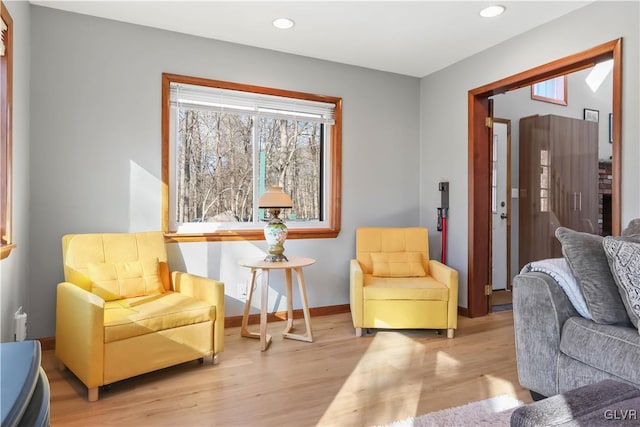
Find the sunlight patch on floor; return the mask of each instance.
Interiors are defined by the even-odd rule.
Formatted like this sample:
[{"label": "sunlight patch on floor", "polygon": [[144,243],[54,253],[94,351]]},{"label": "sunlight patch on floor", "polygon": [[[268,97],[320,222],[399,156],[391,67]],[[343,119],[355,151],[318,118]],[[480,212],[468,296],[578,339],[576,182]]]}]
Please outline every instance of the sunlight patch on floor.
[{"label": "sunlight patch on floor", "polygon": [[[415,414],[421,393],[423,378],[415,372],[420,372],[424,362],[425,346],[399,332],[378,331],[371,341],[370,345],[321,418],[317,425],[328,425],[330,420],[340,419],[347,425],[371,425],[367,412],[368,408],[380,418],[382,412],[390,419],[396,419],[409,412]],[[397,401],[397,396],[404,396],[401,401]],[[386,367],[380,375],[381,365]],[[363,408],[359,411],[354,411],[354,408]]]},{"label": "sunlight patch on floor", "polygon": [[439,350],[436,355],[436,362],[434,367],[434,371],[436,376],[449,376],[458,374],[462,365],[460,361],[452,357],[445,352]]},{"label": "sunlight patch on floor", "polygon": [[515,397],[517,396],[516,390],[513,383],[509,381],[499,377],[489,374],[484,375],[486,382],[488,391],[490,396],[496,396],[502,394],[509,395]]}]

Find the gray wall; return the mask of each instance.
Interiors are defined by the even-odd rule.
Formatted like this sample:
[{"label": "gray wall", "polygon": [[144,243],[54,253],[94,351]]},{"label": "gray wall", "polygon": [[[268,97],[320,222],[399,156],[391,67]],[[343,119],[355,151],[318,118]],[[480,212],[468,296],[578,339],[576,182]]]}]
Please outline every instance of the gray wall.
[{"label": "gray wall", "polygon": [[[622,190],[622,223],[626,224],[630,219],[640,216],[640,167],[640,131],[639,42],[639,2],[597,2],[480,53],[422,79],[421,84],[420,183],[421,225],[436,230],[436,208],[440,202],[437,181],[450,180],[450,235],[448,256],[449,264],[460,271],[460,305],[467,308],[468,241],[468,133],[468,91],[475,88],[612,40],[623,37],[623,69]],[[431,233],[433,252],[440,252],[439,234]]]},{"label": "gray wall", "polygon": [[29,186],[30,169],[29,165],[30,117],[30,55],[30,6],[28,2],[7,1],[5,5],[13,20],[14,49],[13,90],[13,237],[18,246],[8,257],[0,262],[0,342],[12,341],[14,332],[13,323],[13,315],[20,305],[27,309],[28,281],[28,270],[31,266],[29,258],[29,226],[28,219],[30,191]]},{"label": "gray wall", "polygon": [[[29,337],[54,336],[56,284],[63,279],[60,238],[66,233],[135,231],[161,228],[161,127],[161,72],[166,72],[343,97],[342,231],[336,239],[289,240],[286,244],[287,254],[315,257],[318,262],[305,271],[310,306],[325,306],[348,303],[348,260],[355,255],[355,226],[416,226],[419,218],[418,184],[419,180],[419,79],[201,38],[32,6],[32,116],[31,207],[29,221],[32,233],[30,267]],[[236,264],[240,258],[259,254],[267,248],[263,241],[247,242],[175,244],[169,248],[171,266],[226,281],[227,316],[241,316],[243,303],[238,298],[238,284],[246,282],[250,273]],[[269,308],[285,309],[283,279],[273,274]],[[301,307],[296,295],[294,307]]]}]

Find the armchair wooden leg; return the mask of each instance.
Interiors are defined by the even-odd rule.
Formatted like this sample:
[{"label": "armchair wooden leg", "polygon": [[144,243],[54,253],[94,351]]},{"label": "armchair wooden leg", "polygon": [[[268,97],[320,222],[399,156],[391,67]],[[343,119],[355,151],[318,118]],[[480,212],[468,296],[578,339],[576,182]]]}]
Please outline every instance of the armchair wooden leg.
[{"label": "armchair wooden leg", "polygon": [[452,328],[448,328],[450,329],[447,329],[447,338],[452,339],[450,338],[454,338],[454,331],[456,331]]},{"label": "armchair wooden leg", "polygon": [[99,394],[99,388],[97,387],[93,387],[95,388],[89,388],[88,391],[88,401],[90,402],[94,402],[98,400]]},{"label": "armchair wooden leg", "polygon": [[355,336],[357,337],[361,337],[362,335],[362,328],[356,327],[355,330]]},{"label": "armchair wooden leg", "polygon": [[203,365],[207,364],[216,365],[219,363],[219,355],[217,354],[213,354],[213,353],[206,356],[202,357],[198,359],[199,363]]}]

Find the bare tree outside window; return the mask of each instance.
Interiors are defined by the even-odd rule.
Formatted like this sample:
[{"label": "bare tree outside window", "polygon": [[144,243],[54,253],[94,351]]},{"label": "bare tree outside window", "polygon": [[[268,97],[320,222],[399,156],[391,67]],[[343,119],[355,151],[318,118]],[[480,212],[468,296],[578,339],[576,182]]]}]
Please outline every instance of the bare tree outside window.
[{"label": "bare tree outside window", "polygon": [[294,120],[265,118],[239,114],[180,108],[177,151],[177,221],[181,223],[198,222],[251,222],[255,221],[254,198],[254,175],[258,178],[258,188],[261,194],[269,185],[281,185],[293,200],[293,207],[290,211],[289,220],[320,220],[321,128],[323,124]]},{"label": "bare tree outside window", "polygon": [[[321,150],[322,124],[293,120],[271,119],[261,118],[259,125],[260,156],[265,156],[265,186],[275,185],[282,186],[285,192],[292,198],[293,206],[289,215],[289,220],[307,221],[312,220],[321,220],[320,199],[321,165]],[[265,188],[261,183],[261,191]]]},{"label": "bare tree outside window", "polygon": [[190,109],[180,109],[177,151],[177,221],[181,223],[200,222],[211,220],[252,220],[251,207],[252,191],[252,117]]}]

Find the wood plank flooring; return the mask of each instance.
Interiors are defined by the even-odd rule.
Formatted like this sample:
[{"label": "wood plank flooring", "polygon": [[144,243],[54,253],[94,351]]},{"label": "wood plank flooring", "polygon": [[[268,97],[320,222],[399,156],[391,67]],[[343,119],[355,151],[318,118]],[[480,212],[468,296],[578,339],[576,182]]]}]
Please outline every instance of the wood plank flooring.
[{"label": "wood plank flooring", "polygon": [[[259,352],[259,340],[240,338],[240,327],[225,329],[225,349],[219,365],[188,363],[120,382],[100,391],[100,400],[90,404],[86,399],[86,388],[68,371],[59,371],[53,351],[43,352],[43,364],[51,385],[51,426],[62,426],[365,426],[378,425],[502,394],[508,394],[526,402],[531,402],[528,392],[517,383],[512,311],[504,311],[473,319],[460,317],[455,339],[424,330],[396,331],[377,330],[360,338],[355,337],[349,313],[312,318],[314,343],[283,339],[280,334],[286,322],[270,322],[268,329],[274,340],[267,352]],[[293,325],[305,329],[300,319]]]},{"label": "wood plank flooring", "polygon": [[496,306],[497,305],[513,304],[512,303],[512,291],[508,290],[501,290],[497,291],[493,291],[492,298],[492,305]]}]

